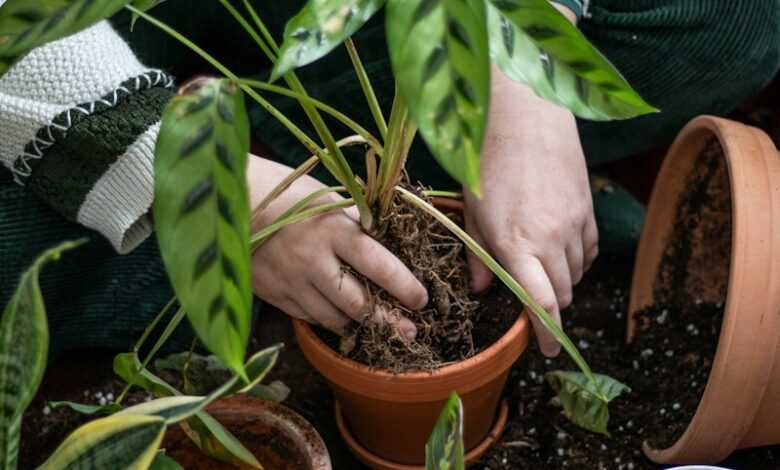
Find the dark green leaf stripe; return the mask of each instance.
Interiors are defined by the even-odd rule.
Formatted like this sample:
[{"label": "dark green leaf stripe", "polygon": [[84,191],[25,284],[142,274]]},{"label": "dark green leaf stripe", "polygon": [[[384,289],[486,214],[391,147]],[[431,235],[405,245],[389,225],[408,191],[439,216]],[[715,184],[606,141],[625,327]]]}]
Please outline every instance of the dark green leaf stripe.
[{"label": "dark green leaf stripe", "polygon": [[457,394],[453,392],[444,406],[426,445],[426,468],[430,470],[465,470],[465,464],[463,434],[463,411],[461,401]]},{"label": "dark green leaf stripe", "polygon": [[64,243],[41,254],[22,276],[16,291],[5,308],[0,323],[0,462],[3,468],[16,469],[16,464],[22,415],[33,398],[42,379],[46,365],[49,339],[48,324],[38,279],[42,267],[49,262],[58,260],[63,252],[79,246],[83,241]]},{"label": "dark green leaf stripe", "polygon": [[130,0],[8,0],[0,9],[0,57],[9,63],[36,47],[79,31],[115,13]]},{"label": "dark green leaf stripe", "polygon": [[192,92],[172,99],[164,114],[155,157],[155,195],[154,214],[163,259],[177,295],[195,330],[208,348],[227,365],[243,374],[243,356],[248,341],[251,300],[249,261],[249,209],[245,175],[249,138],[247,118],[242,95],[234,84],[224,80],[208,79],[187,88]]},{"label": "dark green leaf stripe", "polygon": [[587,40],[578,29],[545,0],[488,0],[488,18],[490,34],[490,48],[492,60],[512,79],[526,83],[540,96],[568,108],[579,117],[597,120],[629,118],[656,111],[637,94],[620,74]]},{"label": "dark green leaf stripe", "polygon": [[293,69],[309,64],[326,55],[361,28],[384,4],[386,0],[308,0],[305,5],[286,25],[277,63],[273,70],[271,79],[275,80]]},{"label": "dark green leaf stripe", "polygon": [[479,157],[484,137],[489,101],[490,67],[484,0],[388,0],[386,25],[389,51],[399,88],[421,133],[436,159],[451,175],[475,192],[479,192]]}]

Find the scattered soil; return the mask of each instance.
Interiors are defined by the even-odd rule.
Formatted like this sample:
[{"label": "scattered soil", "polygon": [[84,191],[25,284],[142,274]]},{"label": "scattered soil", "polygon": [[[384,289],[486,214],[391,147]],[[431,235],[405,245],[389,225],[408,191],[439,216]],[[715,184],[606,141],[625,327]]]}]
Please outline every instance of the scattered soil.
[{"label": "scattered soil", "polygon": [[[407,309],[388,293],[357,273],[352,273],[365,283],[372,299],[370,311],[386,312],[385,317],[405,316],[415,324],[418,332],[415,340],[409,340],[387,322],[378,322],[377,318],[384,315],[370,314],[342,339],[319,328],[318,335],[335,350],[356,361],[398,373],[417,370],[430,370],[471,357],[488,347],[505,333],[516,320],[522,306],[512,295],[497,288],[480,297],[470,292],[465,246],[440,223],[428,214],[397,198],[387,216],[378,222],[383,231],[375,237],[399,258],[425,286],[430,296],[430,304],[418,312]],[[458,222],[462,214],[450,213],[449,217]]]}]

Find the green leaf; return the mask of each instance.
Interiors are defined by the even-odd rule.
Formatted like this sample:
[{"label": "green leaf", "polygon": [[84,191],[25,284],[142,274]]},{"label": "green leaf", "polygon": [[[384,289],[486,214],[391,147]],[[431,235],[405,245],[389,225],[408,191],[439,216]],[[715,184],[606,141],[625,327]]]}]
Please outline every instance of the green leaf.
[{"label": "green leaf", "polygon": [[38,470],[101,470],[105,469],[120,470],[146,470],[154,459],[166,429],[165,420],[159,417],[135,415],[114,415],[108,417],[92,421],[74,431],[57,449]]},{"label": "green leaf", "polygon": [[206,397],[196,396],[172,396],[155,399],[151,401],[142,403],[125,409],[117,413],[117,415],[124,415],[128,414],[158,416],[164,418],[167,425],[174,424],[189,418],[199,412],[209,403],[213,401]]},{"label": "green leaf", "polygon": [[228,396],[237,393],[246,393],[263,380],[277,362],[279,353],[284,344],[277,344],[256,353],[246,362],[246,369],[248,380],[235,376],[212,394],[220,396]]},{"label": "green leaf", "polygon": [[158,452],[154,460],[148,470],[185,470],[175,460],[161,452]]},{"label": "green leaf", "polygon": [[385,0],[309,0],[306,4],[286,25],[282,44],[279,52],[279,56],[271,75],[272,82],[294,69],[311,63],[326,55],[361,28],[384,4]]},{"label": "green leaf", "polygon": [[[130,0],[7,0],[0,8],[0,57],[4,62],[11,63],[19,57],[37,47],[75,33],[111,16],[124,6]],[[0,73],[4,71],[1,65]]]},{"label": "green leaf", "polygon": [[631,388],[608,376],[600,374],[594,374],[595,382],[589,380],[584,374],[578,372],[554,371],[546,374],[546,378],[548,382],[556,392],[558,401],[563,408],[564,415],[575,424],[587,430],[603,434],[608,436],[609,411],[608,406],[610,402],[624,392],[630,392]]},{"label": "green leaf", "polygon": [[154,215],[162,257],[175,291],[195,330],[206,347],[238,374],[244,375],[243,360],[248,341],[252,299],[250,273],[248,190],[246,184],[246,160],[249,147],[249,130],[243,96],[235,84],[227,80],[203,79],[188,87],[185,93],[172,99],[165,110],[155,153],[155,190]]},{"label": "green leaf", "polygon": [[185,374],[185,364],[189,363],[186,369],[186,376],[184,382],[184,393],[192,395],[207,395],[231,378],[233,372],[229,369],[215,356],[203,356],[195,353],[181,352],[155,361],[155,369],[160,370],[170,370]]},{"label": "green leaf", "polygon": [[441,413],[426,445],[426,470],[465,470],[465,465],[463,435],[463,412],[462,403],[457,394],[453,392],[450,396]]},{"label": "green leaf", "polygon": [[260,398],[270,402],[280,403],[286,400],[289,396],[291,392],[290,388],[282,382],[277,380],[267,385],[258,384],[246,392],[248,395]]},{"label": "green leaf", "polygon": [[123,406],[113,403],[105,405],[99,405],[85,404],[67,401],[52,401],[47,404],[52,408],[58,408],[67,407],[79,413],[87,415],[98,414],[113,414],[123,409]]},{"label": "green leaf", "polygon": [[489,106],[490,64],[484,0],[388,0],[386,26],[389,52],[400,91],[410,109],[411,115],[434,156],[446,171],[476,194],[480,194],[479,159],[487,123],[487,113]]},{"label": "green leaf", "polygon": [[644,101],[612,65],[585,37],[577,28],[546,0],[488,0],[488,19],[490,34],[490,51],[493,61],[512,79],[527,84],[541,97],[567,108],[580,117],[595,120],[624,119],[659,111]]},{"label": "green leaf", "polygon": [[[167,0],[133,0],[131,4],[134,7],[143,12],[147,11],[166,1]],[[132,16],[130,26],[131,32],[134,28],[135,24],[140,17],[135,11]]]},{"label": "green leaf", "polygon": [[181,395],[176,389],[152,373],[147,368],[142,368],[142,364],[136,352],[118,354],[114,359],[113,364],[114,372],[127,383],[137,386],[158,397]]},{"label": "green leaf", "polygon": [[43,300],[39,284],[39,274],[45,264],[59,259],[63,252],[73,249],[83,244],[84,240],[63,243],[42,253],[22,275],[16,290],[4,310],[0,326],[0,401],[3,405],[0,409],[0,467],[11,469],[16,467],[22,416],[25,410],[32,400],[40,384],[46,368],[49,340],[48,324]]}]

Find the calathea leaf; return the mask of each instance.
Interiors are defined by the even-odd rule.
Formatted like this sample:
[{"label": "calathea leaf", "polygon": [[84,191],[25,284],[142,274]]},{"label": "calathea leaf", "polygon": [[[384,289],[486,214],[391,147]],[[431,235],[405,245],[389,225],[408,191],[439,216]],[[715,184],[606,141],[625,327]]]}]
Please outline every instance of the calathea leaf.
[{"label": "calathea leaf", "polygon": [[487,0],[490,37],[490,50],[492,59],[510,78],[527,84],[541,97],[565,107],[580,117],[596,120],[623,119],[658,111],[645,102],[603,55],[592,45],[577,28],[545,0]]},{"label": "calathea leaf", "polygon": [[48,324],[38,278],[41,270],[45,264],[59,259],[62,253],[81,245],[85,240],[73,242],[67,242],[46,251],[39,256],[22,276],[16,290],[4,310],[0,325],[0,464],[5,469],[16,469],[22,415],[36,393],[45,371],[48,352],[49,338]]},{"label": "calathea leaf", "polygon": [[479,157],[485,132],[489,102],[490,70],[485,5],[483,0],[387,0],[386,25],[389,52],[399,88],[421,133],[436,159],[455,179],[467,185],[472,192],[479,193]]},{"label": "calathea leaf", "polygon": [[[129,0],[7,0],[0,8],[0,59],[8,64],[20,56],[39,46],[80,31],[103,19],[110,17],[126,4]],[[0,74],[4,71],[0,65]]]},{"label": "calathea leaf", "polygon": [[296,68],[309,64],[326,55],[357,31],[361,27],[381,8],[385,0],[309,0],[306,4],[286,25],[277,63],[272,71],[271,80],[275,80]]},{"label": "calathea leaf", "polygon": [[87,470],[113,469],[118,470],[146,470],[154,459],[166,429],[165,419],[154,416],[130,415],[115,415],[89,422],[76,430],[67,438],[38,470],[80,469]]},{"label": "calathea leaf", "polygon": [[426,445],[426,470],[465,470],[465,465],[463,434],[463,412],[462,403],[457,394],[453,392],[446,403],[439,417]]},{"label": "calathea leaf", "polygon": [[243,359],[248,340],[251,306],[248,193],[246,183],[246,159],[249,148],[249,130],[242,94],[235,84],[226,80],[202,79],[188,86],[186,92],[171,100],[164,113],[155,153],[155,190],[154,215],[162,257],[175,291],[195,330],[206,347],[238,374],[244,375]]},{"label": "calathea leaf", "polygon": [[562,407],[564,415],[575,424],[585,429],[595,432],[608,435],[609,411],[608,407],[610,402],[624,392],[630,392],[630,388],[618,381],[606,375],[594,374],[595,382],[590,380],[583,374],[578,372],[554,371],[546,374],[546,379],[557,394],[557,400]]}]

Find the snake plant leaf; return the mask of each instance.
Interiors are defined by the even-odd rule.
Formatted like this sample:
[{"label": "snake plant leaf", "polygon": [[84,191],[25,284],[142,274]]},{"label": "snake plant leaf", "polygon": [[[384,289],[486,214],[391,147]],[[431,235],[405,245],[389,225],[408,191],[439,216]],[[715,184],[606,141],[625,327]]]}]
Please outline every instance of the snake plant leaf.
[{"label": "snake plant leaf", "polygon": [[154,460],[148,470],[184,470],[184,468],[175,461],[175,460],[161,452],[158,452]]},{"label": "snake plant leaf", "polygon": [[308,0],[304,7],[286,24],[277,62],[272,70],[271,81],[274,81],[294,69],[311,63],[326,55],[361,28],[383,5],[386,0]]},{"label": "snake plant leaf", "polygon": [[113,403],[103,405],[85,404],[68,401],[52,401],[47,404],[52,408],[61,408],[66,407],[81,414],[89,415],[98,414],[103,414],[110,415],[122,410],[123,406]]},{"label": "snake plant leaf", "polygon": [[579,30],[546,0],[488,0],[488,20],[490,35],[490,51],[492,60],[512,79],[527,84],[541,97],[567,108],[580,117],[593,120],[625,119],[658,111],[643,99],[614,67],[585,37]]},{"label": "snake plant leaf", "polygon": [[386,15],[387,40],[393,69],[401,94],[410,108],[410,113],[432,153],[439,163],[448,173],[475,193],[480,194],[479,158],[486,128],[489,104],[490,64],[485,4],[483,0],[388,0]]},{"label": "snake plant leaf", "polygon": [[37,470],[101,470],[105,469],[120,470],[146,470],[155,458],[166,429],[165,419],[159,417],[136,415],[115,415],[89,422],[72,433]]},{"label": "snake plant leaf", "polygon": [[246,162],[249,145],[249,128],[243,97],[237,85],[231,81],[216,79],[201,79],[188,86],[183,93],[172,99],[165,110],[155,152],[155,190],[154,215],[162,257],[176,294],[194,329],[207,348],[239,375],[245,376],[243,361],[248,341],[252,299],[250,280],[249,221],[250,214],[246,181]]},{"label": "snake plant leaf", "polygon": [[[124,6],[130,0],[7,0],[0,8],[0,59],[8,65],[24,54],[39,46],[75,33],[111,16]],[[0,73],[3,71],[0,65]]]},{"label": "snake plant leaf", "polygon": [[562,407],[564,415],[575,424],[585,429],[609,436],[608,430],[609,414],[609,403],[624,392],[630,392],[630,388],[613,378],[600,374],[594,374],[595,381],[591,381],[583,374],[579,372],[561,371],[554,371],[546,374],[546,379],[557,394],[557,400]]},{"label": "snake plant leaf", "polygon": [[[190,438],[204,454],[221,461],[241,467],[247,465],[251,468],[263,468],[254,456],[243,446],[240,441],[205,411],[200,411],[194,416],[180,424]],[[114,372],[128,383],[137,386],[158,397],[176,396],[181,395],[174,387],[144,368],[136,353],[131,352],[117,355],[114,360]]]},{"label": "snake plant leaf", "polygon": [[465,464],[463,434],[463,410],[462,403],[457,394],[453,392],[446,403],[439,417],[426,445],[426,470],[465,470]]},{"label": "snake plant leaf", "polygon": [[39,275],[42,269],[47,263],[58,260],[63,253],[84,243],[84,240],[63,243],[42,253],[22,275],[16,290],[4,310],[0,325],[0,402],[4,405],[0,406],[0,467],[8,469],[16,468],[22,416],[25,410],[32,400],[44,375],[47,360],[49,340],[48,323],[39,283]]},{"label": "snake plant leaf", "polygon": [[160,398],[129,407],[115,414],[122,415],[130,414],[156,416],[164,418],[167,425],[174,424],[189,418],[202,410],[210,402],[207,397],[199,396],[184,396],[180,395]]}]

